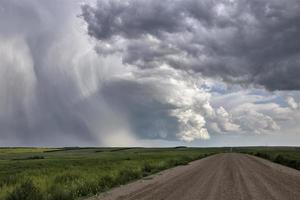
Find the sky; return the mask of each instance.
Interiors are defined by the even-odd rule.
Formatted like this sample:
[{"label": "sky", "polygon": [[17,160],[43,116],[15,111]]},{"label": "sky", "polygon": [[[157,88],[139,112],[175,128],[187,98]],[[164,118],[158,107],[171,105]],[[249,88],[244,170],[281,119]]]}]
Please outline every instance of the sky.
[{"label": "sky", "polygon": [[175,146],[179,145],[194,146],[222,146],[282,145],[300,146],[300,0],[262,0],[131,0],[0,0],[0,146]]}]

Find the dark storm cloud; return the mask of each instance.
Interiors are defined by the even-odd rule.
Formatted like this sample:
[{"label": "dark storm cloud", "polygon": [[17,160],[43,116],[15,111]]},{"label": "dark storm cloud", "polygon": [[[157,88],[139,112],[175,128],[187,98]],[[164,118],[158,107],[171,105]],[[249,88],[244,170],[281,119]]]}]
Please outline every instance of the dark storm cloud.
[{"label": "dark storm cloud", "polygon": [[86,5],[82,6],[82,15],[88,25],[88,33],[100,41],[97,49],[99,53],[104,53],[109,46],[110,53],[117,52],[122,53],[124,63],[132,64],[143,68],[154,67],[164,64],[183,70],[193,70],[209,77],[221,77],[224,81],[232,83],[261,85],[271,90],[300,90],[300,83],[299,79],[300,73],[300,2],[296,0],[285,1],[275,0],[255,0],[251,1],[241,0],[205,0],[201,1],[193,0],[169,0],[165,1],[155,0],[128,0],[124,1],[112,0],[99,0],[96,7]]}]

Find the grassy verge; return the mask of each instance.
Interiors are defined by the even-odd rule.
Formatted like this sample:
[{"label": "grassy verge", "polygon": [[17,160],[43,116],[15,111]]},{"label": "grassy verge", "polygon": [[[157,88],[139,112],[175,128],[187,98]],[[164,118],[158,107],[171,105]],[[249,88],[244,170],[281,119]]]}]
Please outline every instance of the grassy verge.
[{"label": "grassy verge", "polygon": [[295,169],[300,170],[300,148],[298,147],[262,147],[258,148],[237,148],[236,151],[238,151],[242,153],[246,153],[252,155],[266,159],[276,163],[290,167]]},{"label": "grassy verge", "polygon": [[209,155],[220,152],[226,151],[226,149],[221,149],[211,148],[207,149],[195,148],[114,148],[86,148],[82,149],[78,148],[70,149],[36,149],[32,150],[27,148],[22,151],[21,147],[14,151],[11,147],[9,150],[2,148],[0,151],[0,199],[7,200],[69,200],[78,199],[103,192],[113,187],[118,186],[163,170],[180,165],[184,165],[194,160],[200,159]]}]

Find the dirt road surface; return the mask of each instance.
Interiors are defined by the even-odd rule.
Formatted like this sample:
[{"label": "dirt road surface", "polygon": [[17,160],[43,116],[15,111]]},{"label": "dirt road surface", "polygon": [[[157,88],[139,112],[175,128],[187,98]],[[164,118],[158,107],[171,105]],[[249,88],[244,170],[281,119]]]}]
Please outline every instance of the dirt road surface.
[{"label": "dirt road surface", "polygon": [[273,163],[263,159],[244,154],[230,153],[219,154],[195,161],[185,166],[180,166],[163,172],[148,178],[131,183],[127,185],[116,188],[108,192],[92,198],[89,200],[253,200],[300,200],[300,171],[299,171]]}]

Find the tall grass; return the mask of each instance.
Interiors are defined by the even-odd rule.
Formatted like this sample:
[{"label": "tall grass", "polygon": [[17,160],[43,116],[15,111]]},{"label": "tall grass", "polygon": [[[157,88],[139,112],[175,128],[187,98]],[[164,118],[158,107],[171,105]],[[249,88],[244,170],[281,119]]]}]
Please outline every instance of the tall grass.
[{"label": "tall grass", "polygon": [[39,189],[39,188],[36,187],[31,180],[27,180],[18,186],[7,196],[7,200],[39,200],[43,199],[43,195]]},{"label": "tall grass", "polygon": [[[190,161],[195,160],[216,152],[216,150],[198,149],[145,149],[141,148],[135,149],[130,148],[115,151],[111,148],[104,149],[98,149],[66,150],[54,151],[48,150],[44,153],[37,152],[36,154],[26,153],[9,156],[5,155],[7,159],[2,158],[2,162],[0,157],[0,200],[16,200],[20,199],[25,200],[29,199],[33,200],[37,199],[42,200],[74,200],[82,197],[91,196],[108,190],[112,188],[141,178],[171,167],[188,164]],[[43,159],[26,159],[37,155],[43,157]]]},{"label": "tall grass", "polygon": [[[113,176],[107,175],[91,181],[87,180],[79,180],[80,176],[76,174],[72,174],[68,172],[62,174],[55,177],[52,185],[47,190],[42,193],[40,189],[30,180],[27,180],[19,186],[14,189],[6,198],[8,200],[70,200],[99,193],[107,190],[113,187],[125,184],[131,181],[139,179],[143,177],[162,170],[172,167],[180,165],[184,165],[197,158],[198,157],[192,157],[185,156],[178,158],[169,160],[159,164],[157,164],[146,162],[143,165],[140,169],[133,169],[127,168],[120,170]],[[64,185],[73,185],[72,189],[64,187]]]},{"label": "tall grass", "polygon": [[270,151],[261,151],[253,152],[249,151],[243,152],[241,153],[246,153],[252,155],[266,159],[276,163],[290,167],[295,169],[300,170],[300,149],[297,151],[293,151],[288,153],[285,151],[276,151],[278,152]]}]

